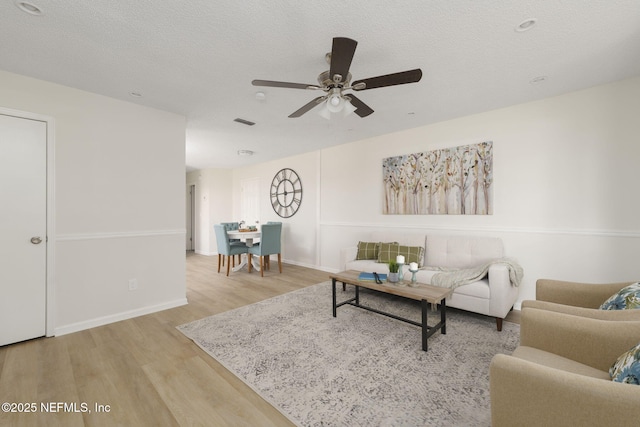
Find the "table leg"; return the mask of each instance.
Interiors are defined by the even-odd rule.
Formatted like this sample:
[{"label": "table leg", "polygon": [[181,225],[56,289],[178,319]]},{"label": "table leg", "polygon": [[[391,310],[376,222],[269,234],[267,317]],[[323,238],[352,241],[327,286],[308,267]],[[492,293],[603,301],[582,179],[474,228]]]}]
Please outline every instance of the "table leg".
[{"label": "table leg", "polygon": [[446,300],[444,297],[441,302],[440,312],[441,316],[441,321],[442,325],[441,332],[442,334],[446,334]]},{"label": "table leg", "polygon": [[247,265],[247,259],[243,259],[240,263],[240,264],[234,267],[233,267],[232,271],[237,272],[241,270],[241,269]]},{"label": "table leg", "polygon": [[337,316],[337,312],[336,289],[336,279],[334,278],[332,278],[332,299],[333,305],[332,303],[333,309],[333,317],[335,317]]},{"label": "table leg", "polygon": [[422,350],[426,352],[428,350],[428,346],[427,342],[428,338],[428,331],[429,327],[427,325],[427,318],[428,304],[427,300],[422,299],[421,303],[422,317]]},{"label": "table leg", "polygon": [[252,267],[257,271],[261,271],[262,266],[261,268],[260,262],[255,263],[254,261],[253,263],[253,254],[247,253],[247,258],[250,258]]},{"label": "table leg", "polygon": [[[248,266],[249,259],[252,255],[248,253],[247,253],[245,258],[242,259],[241,263],[232,269],[232,271],[236,272],[240,271],[243,267]],[[252,263],[252,267],[256,269],[256,271],[260,271],[260,268],[259,263]]]}]

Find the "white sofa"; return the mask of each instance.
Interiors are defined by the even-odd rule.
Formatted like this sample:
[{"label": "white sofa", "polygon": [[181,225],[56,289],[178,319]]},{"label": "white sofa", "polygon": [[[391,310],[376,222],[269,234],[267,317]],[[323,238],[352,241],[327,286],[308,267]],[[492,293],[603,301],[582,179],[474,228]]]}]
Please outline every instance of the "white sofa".
[{"label": "white sofa", "polygon": [[[384,232],[373,232],[370,236],[360,241],[373,242],[397,242],[402,245],[425,247],[423,267],[416,275],[418,282],[430,284],[433,276],[441,271],[429,268],[459,269],[472,268],[504,257],[502,240],[498,238],[488,237],[446,236],[436,234]],[[512,308],[518,297],[518,287],[512,285],[507,265],[497,263],[490,266],[486,277],[478,281],[457,287],[446,302],[447,306],[495,317],[498,331],[502,331],[502,321]],[[388,273],[388,265],[371,260],[356,260],[357,246],[341,249],[341,259],[344,270],[352,270],[383,273]],[[405,279],[410,279],[411,275],[406,264],[403,268]]]}]

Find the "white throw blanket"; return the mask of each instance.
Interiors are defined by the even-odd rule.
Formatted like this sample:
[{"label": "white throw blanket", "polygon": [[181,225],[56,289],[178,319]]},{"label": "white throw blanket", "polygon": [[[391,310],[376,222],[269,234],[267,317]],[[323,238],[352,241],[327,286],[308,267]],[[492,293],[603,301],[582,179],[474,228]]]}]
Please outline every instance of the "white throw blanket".
[{"label": "white throw blanket", "polygon": [[495,264],[503,264],[507,266],[511,283],[514,286],[519,286],[523,277],[523,269],[516,260],[509,258],[503,258],[490,261],[482,265],[473,268],[456,270],[454,271],[438,273],[433,276],[430,283],[435,286],[446,287],[453,289],[459,286],[465,285],[480,280],[486,276],[490,267]]}]

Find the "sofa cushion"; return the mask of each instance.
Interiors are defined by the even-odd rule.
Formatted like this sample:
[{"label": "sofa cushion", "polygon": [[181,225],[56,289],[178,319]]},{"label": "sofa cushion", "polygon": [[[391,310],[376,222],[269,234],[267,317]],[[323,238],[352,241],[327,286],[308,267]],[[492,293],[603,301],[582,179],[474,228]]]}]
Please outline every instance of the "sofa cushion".
[{"label": "sofa cushion", "polygon": [[605,380],[611,380],[608,373],[592,367],[552,353],[532,347],[524,346],[518,346],[512,355],[515,357],[545,366],[563,371],[571,372],[577,374]]},{"label": "sofa cushion", "polygon": [[387,273],[389,272],[388,268],[388,264],[383,264],[377,263],[377,260],[355,260],[347,262],[345,266],[346,270],[352,270],[364,272],[368,272]]},{"label": "sofa cushion", "polygon": [[472,268],[503,257],[503,244],[500,238],[484,237],[448,236],[430,234],[426,236],[426,244],[425,265],[436,267],[451,268]]},{"label": "sofa cushion", "polygon": [[378,254],[380,242],[364,242],[360,241],[358,244],[358,248],[356,258],[356,260],[372,260],[378,258]]},{"label": "sofa cushion", "polygon": [[640,385],[640,342],[637,345],[621,355],[608,371],[613,381],[631,384]]},{"label": "sofa cushion", "polygon": [[422,267],[424,258],[424,248],[420,246],[405,246],[394,243],[381,243],[378,255],[378,263],[387,263],[392,260],[396,260],[397,255],[403,255],[405,259],[405,265],[414,262],[418,263],[419,267]]},{"label": "sofa cushion", "polygon": [[625,287],[607,299],[600,307],[601,310],[610,310],[633,309],[640,309],[640,282],[637,282]]}]

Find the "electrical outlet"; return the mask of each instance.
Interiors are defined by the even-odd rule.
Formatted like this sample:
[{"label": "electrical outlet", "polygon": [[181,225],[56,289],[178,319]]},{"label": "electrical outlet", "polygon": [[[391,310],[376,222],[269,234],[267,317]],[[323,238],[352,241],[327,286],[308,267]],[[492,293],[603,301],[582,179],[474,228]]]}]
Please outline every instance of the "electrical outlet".
[{"label": "electrical outlet", "polygon": [[138,284],[137,279],[129,279],[129,289],[130,291],[138,289]]}]

